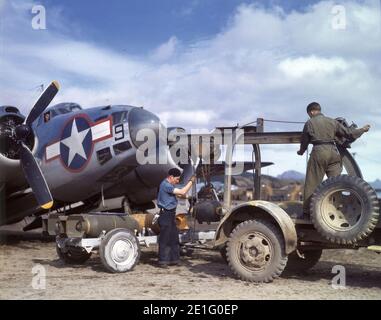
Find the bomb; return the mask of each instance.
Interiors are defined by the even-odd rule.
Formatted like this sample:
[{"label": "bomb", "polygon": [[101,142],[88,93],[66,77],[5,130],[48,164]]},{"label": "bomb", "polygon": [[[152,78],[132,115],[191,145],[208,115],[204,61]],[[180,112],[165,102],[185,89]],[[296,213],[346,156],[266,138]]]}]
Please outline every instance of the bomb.
[{"label": "bomb", "polygon": [[207,222],[207,223],[220,221],[223,214],[223,208],[220,202],[216,200],[206,200],[198,203],[193,207],[193,217],[200,223]]}]

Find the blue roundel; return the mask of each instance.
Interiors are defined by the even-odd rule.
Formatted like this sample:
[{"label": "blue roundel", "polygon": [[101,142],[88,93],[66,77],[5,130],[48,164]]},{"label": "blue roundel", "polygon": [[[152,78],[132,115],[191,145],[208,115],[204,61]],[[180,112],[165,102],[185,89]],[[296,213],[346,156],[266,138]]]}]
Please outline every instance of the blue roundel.
[{"label": "blue roundel", "polygon": [[62,161],[67,168],[71,170],[81,170],[87,163],[91,159],[92,145],[92,138],[91,127],[89,123],[85,118],[81,117],[77,117],[68,122],[65,127],[61,138],[60,147],[60,152]]}]

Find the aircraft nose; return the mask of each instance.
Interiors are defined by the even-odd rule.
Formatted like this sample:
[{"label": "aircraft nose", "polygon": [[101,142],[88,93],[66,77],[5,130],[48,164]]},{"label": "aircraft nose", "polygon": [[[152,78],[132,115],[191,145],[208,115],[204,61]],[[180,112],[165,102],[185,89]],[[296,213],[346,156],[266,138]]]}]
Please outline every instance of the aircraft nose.
[{"label": "aircraft nose", "polygon": [[157,142],[159,138],[159,134],[161,129],[165,130],[165,127],[160,123],[160,119],[152,113],[142,108],[133,108],[129,114],[129,127],[131,140],[135,147],[139,148],[146,140],[146,136],[150,137],[154,134]]}]

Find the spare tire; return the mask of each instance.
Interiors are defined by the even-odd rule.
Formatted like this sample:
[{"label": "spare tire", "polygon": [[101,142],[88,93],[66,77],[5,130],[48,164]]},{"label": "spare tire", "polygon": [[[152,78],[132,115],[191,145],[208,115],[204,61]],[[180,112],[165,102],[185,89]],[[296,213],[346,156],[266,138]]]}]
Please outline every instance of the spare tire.
[{"label": "spare tire", "polygon": [[343,244],[352,244],[367,237],[375,228],[378,222],[380,210],[376,192],[367,182],[358,177],[346,175],[329,178],[320,184],[312,196],[310,206],[311,218],[315,228],[323,237],[334,243]]}]

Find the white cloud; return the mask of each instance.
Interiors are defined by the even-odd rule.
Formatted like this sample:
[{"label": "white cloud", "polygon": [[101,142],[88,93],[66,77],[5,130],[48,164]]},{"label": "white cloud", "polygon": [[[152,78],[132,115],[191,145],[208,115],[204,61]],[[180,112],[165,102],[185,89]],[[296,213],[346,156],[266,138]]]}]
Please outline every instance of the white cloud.
[{"label": "white cloud", "polygon": [[163,112],[159,114],[161,120],[164,124],[175,123],[187,123],[189,127],[205,126],[202,128],[207,128],[212,121],[218,117],[213,111],[207,110],[178,111],[175,110],[170,112]]},{"label": "white cloud", "polygon": [[[55,102],[74,101],[86,106],[121,103],[142,106],[158,114],[171,126],[177,125],[188,128],[199,126],[210,129],[217,126],[251,122],[258,117],[297,121],[306,120],[305,107],[310,101],[319,101],[322,105],[325,113],[333,117],[342,116],[361,125],[369,122],[372,126],[371,132],[353,144],[353,150],[361,156],[378,159],[381,155],[378,137],[381,131],[381,66],[379,62],[381,54],[381,41],[379,0],[369,1],[345,1],[347,30],[334,30],[331,26],[333,1],[322,1],[299,12],[286,13],[279,8],[264,9],[256,5],[240,5],[220,33],[209,39],[188,44],[173,36],[153,52],[147,52],[146,56],[135,57],[92,43],[72,39],[64,29],[65,23],[61,21],[59,27],[37,32],[30,27],[30,15],[13,8],[3,19],[4,29],[0,41],[0,103],[19,105],[26,113],[34,98],[36,86],[56,78],[62,85]],[[289,151],[277,148],[269,149],[269,161],[277,154],[282,166],[280,172],[287,164],[292,169],[303,168],[304,160],[296,156],[294,150]],[[377,165],[365,161],[361,163],[366,179],[380,177],[380,169],[376,170]],[[301,130],[301,125],[285,125],[265,122],[266,130]],[[52,8],[47,8],[47,12],[57,12]]]},{"label": "white cloud", "polygon": [[152,54],[152,59],[157,62],[161,62],[166,61],[173,57],[175,54],[178,47],[179,43],[178,39],[174,36],[172,36],[166,43],[162,44],[157,48],[156,48]]},{"label": "white cloud", "polygon": [[301,78],[309,76],[317,76],[323,77],[329,74],[336,72],[344,72],[348,70],[349,66],[343,59],[339,58],[332,58],[328,59],[324,58],[320,58],[313,56],[308,57],[302,57],[294,59],[290,58],[281,61],[278,66],[279,66],[280,70],[284,72],[286,76]]}]

